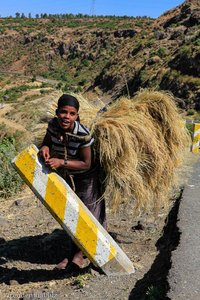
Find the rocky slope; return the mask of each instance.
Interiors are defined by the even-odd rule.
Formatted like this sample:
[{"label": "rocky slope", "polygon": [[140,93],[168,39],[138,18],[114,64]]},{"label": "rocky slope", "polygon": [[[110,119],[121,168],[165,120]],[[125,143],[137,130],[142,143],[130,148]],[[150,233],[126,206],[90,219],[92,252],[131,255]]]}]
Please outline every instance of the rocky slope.
[{"label": "rocky slope", "polygon": [[95,85],[101,87],[104,91],[114,93],[118,96],[122,94],[128,94],[133,95],[138,89],[148,87],[157,87],[166,90],[170,90],[178,97],[184,99],[184,102],[180,101],[183,107],[194,107],[199,109],[200,91],[200,81],[199,77],[200,71],[200,33],[199,29],[200,11],[199,7],[200,1],[194,1],[190,0],[185,2],[178,7],[167,12],[154,22],[149,32],[143,32],[143,36],[138,35],[131,39],[126,43],[126,49],[122,46],[109,62],[96,79]]},{"label": "rocky slope", "polygon": [[100,96],[107,94],[115,98],[125,94],[131,96],[141,88],[150,87],[172,91],[179,100],[180,106],[187,109],[200,109],[200,81],[199,77],[200,61],[200,38],[199,23],[200,17],[199,0],[187,0],[181,5],[165,13],[156,20],[148,18],[117,18],[113,17],[97,18],[63,18],[32,19],[24,18],[1,19],[0,56],[0,70],[8,70],[33,75],[39,75],[60,80],[64,90],[85,91],[94,91]]}]

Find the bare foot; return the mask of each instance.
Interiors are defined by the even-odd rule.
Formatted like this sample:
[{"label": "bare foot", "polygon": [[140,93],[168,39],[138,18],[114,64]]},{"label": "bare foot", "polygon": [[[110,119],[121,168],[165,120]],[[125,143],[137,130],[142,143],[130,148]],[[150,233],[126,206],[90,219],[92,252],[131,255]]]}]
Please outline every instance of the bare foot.
[{"label": "bare foot", "polygon": [[59,263],[56,267],[56,269],[61,270],[65,269],[67,267],[68,263],[68,259],[66,257],[64,260]]},{"label": "bare foot", "polygon": [[88,260],[84,258],[84,255],[82,251],[80,251],[76,253],[73,258],[72,262],[74,263],[81,268],[85,267],[87,262],[88,265]]}]

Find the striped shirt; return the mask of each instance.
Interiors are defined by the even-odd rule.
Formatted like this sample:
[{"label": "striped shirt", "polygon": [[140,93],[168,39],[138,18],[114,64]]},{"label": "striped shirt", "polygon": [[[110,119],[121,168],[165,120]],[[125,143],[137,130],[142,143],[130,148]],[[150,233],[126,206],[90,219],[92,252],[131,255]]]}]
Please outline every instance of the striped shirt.
[{"label": "striped shirt", "polygon": [[[69,132],[74,136],[71,136],[65,133],[60,127],[58,121],[59,120],[55,117],[49,121],[47,131],[41,146],[46,146],[50,147],[51,157],[64,158],[66,157],[66,153],[67,153],[67,157],[68,159],[73,160],[79,160],[79,149],[90,146],[94,143],[94,138],[90,137],[90,133],[88,129],[88,128],[81,124],[77,121],[74,122],[74,128],[72,132]],[[71,174],[71,170],[74,173],[71,169],[70,172]]]}]

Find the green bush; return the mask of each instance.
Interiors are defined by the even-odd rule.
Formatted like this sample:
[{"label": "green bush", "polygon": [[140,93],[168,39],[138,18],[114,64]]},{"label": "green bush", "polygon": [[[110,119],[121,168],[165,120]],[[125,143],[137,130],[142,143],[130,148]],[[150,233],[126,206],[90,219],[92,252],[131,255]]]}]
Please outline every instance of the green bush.
[{"label": "green bush", "polygon": [[194,129],[194,124],[192,123],[186,123],[186,127],[189,132],[190,135],[192,136]]},{"label": "green bush", "polygon": [[191,45],[185,45],[183,46],[179,49],[179,55],[182,57],[190,56],[191,54],[192,49],[191,51]]},{"label": "green bush", "polygon": [[16,155],[15,140],[13,137],[5,137],[0,139],[0,196],[6,198],[13,195],[14,194],[19,191],[22,185],[22,180],[15,170],[14,169],[11,162],[12,160],[15,156]]},{"label": "green bush", "polygon": [[28,85],[23,85],[19,86],[13,87],[4,91],[0,92],[0,99],[1,101],[6,99],[6,102],[11,102],[15,101],[21,96],[23,92],[34,88],[35,87],[32,87]]},{"label": "green bush", "polygon": [[82,64],[86,67],[88,67],[90,65],[90,61],[86,59],[85,58],[82,62]]},{"label": "green bush", "polygon": [[157,55],[162,58],[163,57],[166,55],[166,48],[159,48],[157,52]]},{"label": "green bush", "polygon": [[191,116],[195,114],[196,113],[195,109],[188,109],[187,112],[187,116]]}]

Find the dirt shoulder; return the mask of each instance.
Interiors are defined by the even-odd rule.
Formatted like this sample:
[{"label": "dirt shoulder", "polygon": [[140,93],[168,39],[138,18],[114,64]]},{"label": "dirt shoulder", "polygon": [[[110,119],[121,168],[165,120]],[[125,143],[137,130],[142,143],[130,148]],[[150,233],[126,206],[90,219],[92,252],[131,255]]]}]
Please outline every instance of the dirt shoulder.
[{"label": "dirt shoulder", "polygon": [[0,278],[1,294],[8,296],[13,293],[15,294],[22,293],[24,298],[21,299],[26,299],[25,295],[40,291],[42,300],[42,293],[52,291],[58,295],[58,299],[127,299],[131,291],[137,280],[141,278],[151,265],[157,253],[155,246],[155,242],[160,234],[159,229],[152,224],[137,231],[137,224],[134,220],[130,220],[127,216],[122,214],[114,217],[108,214],[109,231],[110,231],[120,246],[127,254],[133,262],[136,269],[136,273],[129,276],[113,277],[108,277],[90,269],[86,270],[86,274],[69,277],[63,274],[55,274],[54,270],[55,264],[65,257],[65,252],[67,248],[67,241],[65,234],[57,223],[31,192],[26,189],[23,193],[15,198],[0,201],[1,213],[0,219],[1,227],[0,253],[1,257]]},{"label": "dirt shoulder", "polygon": [[[169,222],[169,216],[172,215],[172,220],[176,220],[176,213],[173,206],[168,216],[162,212],[156,220],[151,215],[135,219],[131,213],[130,207],[122,211],[116,215],[111,214],[108,210],[108,230],[119,245],[133,262],[136,270],[134,274],[126,276],[116,276],[108,277],[96,271],[92,268],[88,268],[84,270],[84,274],[72,276],[68,276],[64,274],[55,273],[54,268],[57,263],[64,258],[67,250],[67,241],[66,234],[60,227],[50,214],[29,189],[25,187],[22,193],[13,198],[0,200],[0,223],[1,227],[0,246],[0,288],[3,299],[11,297],[14,299],[114,299],[151,299],[148,295],[156,292],[155,281],[158,285],[158,277],[162,279],[162,275],[166,278],[165,274],[168,267],[167,250],[163,252],[163,249],[173,248],[174,237],[164,236],[167,228],[171,228],[169,232],[174,233],[174,229],[172,221]],[[191,167],[196,158],[191,155],[188,162],[183,169],[183,174],[191,174]],[[178,202],[180,198],[180,192],[175,196]],[[172,203],[177,203],[174,199]],[[158,293],[162,293],[161,289]]]}]

